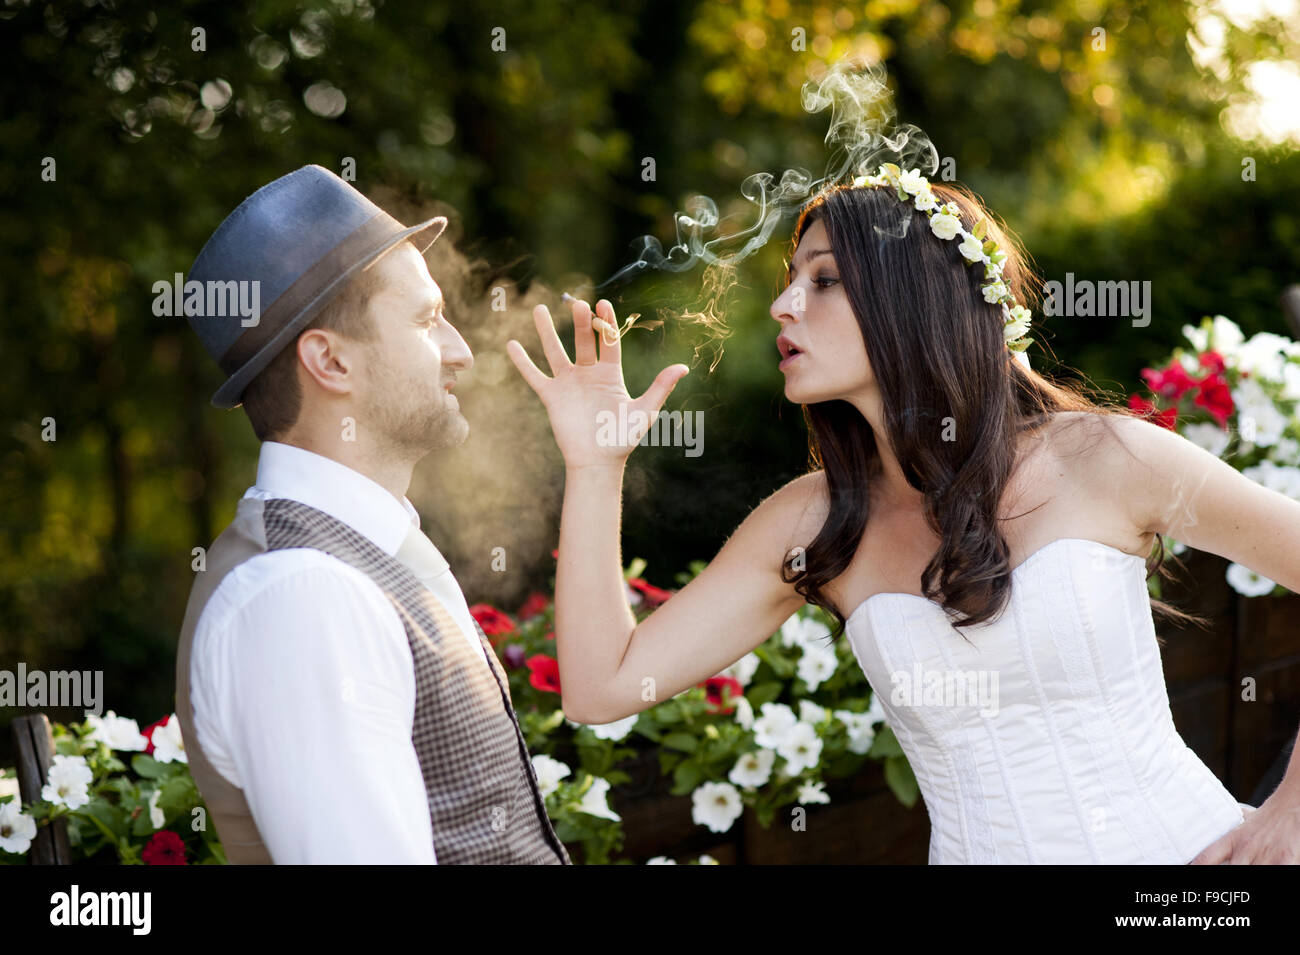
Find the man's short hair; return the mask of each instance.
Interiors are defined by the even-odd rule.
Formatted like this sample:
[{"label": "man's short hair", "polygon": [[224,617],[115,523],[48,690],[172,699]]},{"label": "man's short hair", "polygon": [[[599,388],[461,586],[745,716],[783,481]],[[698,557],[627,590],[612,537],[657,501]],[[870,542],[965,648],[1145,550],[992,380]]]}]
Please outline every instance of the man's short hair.
[{"label": "man's short hair", "polygon": [[369,315],[369,302],[379,287],[377,269],[362,270],[352,278],[329,304],[246,386],[241,398],[242,406],[259,441],[275,440],[287,433],[295,424],[301,411],[302,392],[297,375],[297,343],[302,334],[313,329],[326,329],[354,341],[371,342],[378,338],[377,330]]}]

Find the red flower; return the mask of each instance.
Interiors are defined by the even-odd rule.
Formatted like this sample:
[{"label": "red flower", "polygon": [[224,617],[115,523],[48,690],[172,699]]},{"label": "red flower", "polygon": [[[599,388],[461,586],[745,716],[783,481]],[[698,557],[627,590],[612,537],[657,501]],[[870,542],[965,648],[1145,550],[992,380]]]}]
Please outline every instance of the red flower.
[{"label": "red flower", "polygon": [[545,635],[545,639],[550,640],[555,640],[555,632],[552,630]]},{"label": "red flower", "polygon": [[146,727],[141,733],[148,740],[144,753],[151,756],[154,751],[154,745],[152,741],[153,732],[168,722],[171,716],[167,716]]},{"label": "red flower", "polygon": [[529,596],[519,610],[517,616],[524,620],[543,613],[550,604],[549,598],[542,593],[534,591]]},{"label": "red flower", "polygon": [[557,659],[541,654],[528,658],[525,662],[530,671],[529,681],[532,686],[540,690],[557,693],[561,692],[558,664]]},{"label": "red flower", "polygon": [[1152,390],[1163,397],[1176,401],[1186,392],[1197,385],[1196,380],[1190,377],[1178,359],[1174,359],[1167,368],[1159,371],[1151,369],[1143,369],[1140,374]]},{"label": "red flower", "polygon": [[[739,681],[729,676],[719,675],[709,679],[698,685],[706,689],[710,712],[728,714],[732,713],[735,709],[735,703],[743,694],[743,688]],[[730,704],[724,699],[724,693],[729,694]]]},{"label": "red flower", "polygon": [[552,551],[551,554],[554,559],[558,560],[559,554],[558,548]]},{"label": "red flower", "polygon": [[142,852],[143,861],[148,865],[186,865],[185,846],[180,836],[171,830],[160,830],[154,834]]},{"label": "red flower", "polygon": [[483,629],[485,635],[489,638],[514,631],[515,626],[508,615],[487,604],[475,604],[469,608],[471,614]]},{"label": "red flower", "polygon": [[651,607],[661,604],[672,596],[671,592],[653,586],[641,578],[632,578],[627,581],[629,586],[640,592]]},{"label": "red flower", "polygon": [[1174,406],[1160,411],[1154,404],[1133,393],[1129,400],[1129,408],[1136,411],[1156,424],[1171,430],[1175,430],[1177,410]]},{"label": "red flower", "polygon": [[1216,351],[1211,350],[1200,354],[1199,359],[1201,366],[1208,368],[1213,374],[1222,374],[1225,369],[1225,361],[1222,355]]},{"label": "red flower", "polygon": [[1211,374],[1200,382],[1198,392],[1194,400],[1195,404],[1206,409],[1216,420],[1221,428],[1226,426],[1227,420],[1234,410],[1234,403],[1227,382],[1221,375]]}]

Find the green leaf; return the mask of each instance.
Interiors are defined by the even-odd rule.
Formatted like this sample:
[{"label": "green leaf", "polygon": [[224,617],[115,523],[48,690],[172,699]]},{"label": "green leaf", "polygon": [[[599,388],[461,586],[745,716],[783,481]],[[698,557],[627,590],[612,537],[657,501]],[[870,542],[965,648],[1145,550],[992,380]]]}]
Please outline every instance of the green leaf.
[{"label": "green leaf", "polygon": [[683,795],[694,791],[699,785],[703,778],[702,770],[695,762],[687,760],[677,767],[673,775],[673,781],[672,794],[677,795]]},{"label": "green leaf", "polygon": [[679,732],[669,734],[663,738],[662,745],[670,749],[693,754],[698,748],[698,739],[689,733]]},{"label": "green leaf", "polygon": [[132,758],[132,769],[138,775],[147,779],[159,779],[168,773],[166,765],[159,762],[151,756],[143,754],[138,754]]},{"label": "green leaf", "polygon": [[987,220],[981,219],[973,228],[971,231],[971,235],[980,240],[984,239],[987,232]]},{"label": "green leaf", "polygon": [[773,702],[779,697],[784,687],[783,683],[779,681],[769,681],[752,686],[746,694],[754,710],[758,711],[764,703]]},{"label": "green leaf", "polygon": [[870,757],[878,759],[899,756],[903,755],[903,751],[897,740],[896,736],[888,725],[884,725],[877,731],[868,754]]},{"label": "green leaf", "polygon": [[902,171],[897,164],[889,163],[885,163],[881,165],[883,169],[888,171],[892,177],[901,177]]},{"label": "green leaf", "polygon": [[887,784],[901,803],[910,808],[915,805],[919,794],[919,788],[910,765],[904,756],[891,756],[885,761],[884,774]]}]

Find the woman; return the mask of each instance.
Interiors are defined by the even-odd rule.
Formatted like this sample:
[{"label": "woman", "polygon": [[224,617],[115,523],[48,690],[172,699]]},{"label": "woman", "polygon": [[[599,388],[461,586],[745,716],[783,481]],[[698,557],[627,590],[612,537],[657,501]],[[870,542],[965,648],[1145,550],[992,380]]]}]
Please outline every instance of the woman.
[{"label": "woman", "polygon": [[[670,365],[636,401],[626,391],[612,305],[574,303],[576,364],[570,363],[545,306],[534,315],[553,377],[542,374],[515,340],[507,353],[545,405],[567,468],[557,575],[556,630],[564,709],[577,722],[606,723],[640,711],[715,675],[764,641],[806,601],[827,608],[851,644],[916,774],[932,823],[930,862],[1149,863],[1295,861],[1300,843],[1300,774],[1294,757],[1283,785],[1256,811],[1240,806],[1176,734],[1170,715],[1146,589],[1146,557],[1162,534],[1241,563],[1300,592],[1300,504],[1262,487],[1176,434],[1047,382],[1022,361],[1030,276],[1020,252],[970,193],[885,165],[877,173],[825,191],[807,204],[798,222],[786,289],[772,304],[787,398],[804,406],[815,469],[780,488],[751,512],[704,571],[638,626],[625,598],[619,535],[622,468],[641,431],[614,447],[597,423],[610,413],[648,424],[688,368]],[[992,673],[1000,692],[995,708],[901,700],[886,687],[917,669],[940,674]]]}]

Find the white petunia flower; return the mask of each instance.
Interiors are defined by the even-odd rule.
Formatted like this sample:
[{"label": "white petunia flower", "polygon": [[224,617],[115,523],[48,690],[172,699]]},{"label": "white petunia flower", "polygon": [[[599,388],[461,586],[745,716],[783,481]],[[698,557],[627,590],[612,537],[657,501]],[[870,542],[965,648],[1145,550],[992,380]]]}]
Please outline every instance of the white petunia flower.
[{"label": "white petunia flower", "polygon": [[179,720],[173,713],[164,724],[153,731],[152,740],[154,747],[153,757],[158,761],[165,763],[176,761],[183,763],[188,762],[184,747]]},{"label": "white petunia flower", "polygon": [[16,800],[0,804],[0,850],[18,854],[26,853],[37,833],[37,826],[32,816],[22,812],[20,803]]},{"label": "white petunia flower", "polygon": [[148,801],[148,807],[150,814],[151,824],[155,830],[162,828],[165,823],[165,815],[158,805],[158,801],[161,794],[161,790],[155,788]]},{"label": "white petunia flower", "polygon": [[806,683],[809,690],[814,690],[823,682],[833,676],[838,666],[835,651],[818,645],[805,648],[796,668],[797,676]]},{"label": "white petunia flower", "polygon": [[598,739],[618,741],[624,739],[631,731],[640,716],[638,713],[610,723],[602,724],[580,724],[566,719],[570,726],[576,727],[584,725],[588,727]]},{"label": "white petunia flower", "polygon": [[20,790],[18,778],[0,775],[0,797],[12,795],[16,797],[20,796]]},{"label": "white petunia flower", "polygon": [[959,251],[966,260],[973,263],[984,259],[984,254],[981,241],[973,235],[967,233],[959,245]]},{"label": "white petunia flower", "polygon": [[1184,336],[1191,344],[1195,351],[1200,352],[1207,351],[1209,334],[1203,327],[1184,324],[1181,329]]},{"label": "white petunia flower", "polygon": [[914,207],[917,211],[928,212],[936,208],[937,204],[937,200],[933,193],[927,189],[917,194],[913,200]]},{"label": "white petunia flower", "polygon": [[956,236],[961,228],[960,220],[956,215],[945,212],[941,212],[932,216],[929,221],[932,232],[941,239],[950,240]]},{"label": "white petunia flower", "polygon": [[734,823],[743,813],[743,803],[737,789],[729,783],[719,782],[707,782],[696,788],[692,794],[692,819],[696,824],[706,826],[713,832],[720,833],[729,831]]},{"label": "white petunia flower", "polygon": [[112,750],[133,752],[143,752],[149,743],[148,739],[141,734],[136,720],[118,716],[111,710],[103,717],[92,715],[87,716],[86,721],[92,728],[89,738],[107,744]]},{"label": "white petunia flower", "polygon": [[595,778],[583,797],[577,808],[580,812],[615,821],[620,821],[622,817],[608,806],[607,797],[610,786],[608,780],[601,778]]},{"label": "white petunia flower", "polygon": [[531,762],[538,780],[539,791],[544,798],[556,791],[561,780],[571,774],[571,768],[562,762],[544,754],[537,754],[532,756]]},{"label": "white petunia flower", "polygon": [[873,692],[871,702],[865,715],[869,717],[873,725],[877,723],[887,723],[886,711],[885,711],[878,695]]},{"label": "white petunia flower", "polygon": [[697,860],[699,865],[721,865],[713,856],[706,854],[701,854]]},{"label": "white petunia flower", "polygon": [[830,712],[827,709],[807,699],[799,700],[799,720],[815,726],[825,721]]},{"label": "white petunia flower", "polygon": [[799,721],[789,706],[777,703],[764,703],[760,709],[762,715],[753,722],[753,729],[758,746],[775,749]]},{"label": "white petunia flower", "polygon": [[1282,366],[1281,379],[1282,383],[1281,396],[1285,401],[1300,401],[1300,364],[1289,360]]},{"label": "white petunia flower", "polygon": [[1289,363],[1284,349],[1291,343],[1288,338],[1269,332],[1261,332],[1254,335],[1240,346],[1236,354],[1236,366],[1238,370],[1248,373],[1252,376],[1274,382],[1281,382],[1284,366]]},{"label": "white petunia flower", "polygon": [[848,749],[855,754],[864,755],[869,751],[874,740],[876,733],[873,722],[873,715],[869,713],[856,713],[845,710],[836,710],[834,715],[844,723],[848,730],[849,740]]},{"label": "white petunia flower", "polygon": [[750,788],[764,785],[769,781],[776,754],[772,749],[760,749],[754,752],[743,754],[728,774],[728,779],[737,786]]},{"label": "white petunia flower", "polygon": [[77,809],[89,802],[88,786],[93,779],[93,775],[84,757],[78,756],[55,755],[47,777],[47,782],[41,793],[41,798],[51,803],[65,806],[70,809]]},{"label": "white petunia flower", "polygon": [[676,861],[666,856],[656,856],[647,861],[646,865],[677,865]]},{"label": "white petunia flower", "polygon": [[782,646],[789,648],[797,647],[803,649],[822,641],[830,636],[830,629],[819,620],[811,616],[801,616],[796,613],[782,624],[780,632]]},{"label": "white petunia flower", "polygon": [[1275,582],[1240,564],[1234,562],[1229,565],[1226,572],[1227,581],[1237,592],[1248,597],[1263,596],[1271,593],[1275,586]]},{"label": "white petunia flower", "polygon": [[824,789],[824,782],[818,781],[801,784],[798,791],[797,802],[802,805],[813,804],[827,804],[831,801],[829,796]]},{"label": "white petunia flower", "polygon": [[1300,460],[1300,443],[1293,438],[1284,436],[1269,450],[1269,460],[1280,465],[1293,465]]},{"label": "white petunia flower", "polygon": [[1226,357],[1232,356],[1242,344],[1244,340],[1244,335],[1237,324],[1222,315],[1217,315],[1213,317],[1211,338],[1214,350],[1218,351]]},{"label": "white petunia flower", "polygon": [[761,661],[757,654],[751,651],[722,671],[721,675],[729,676],[735,679],[745,688],[749,685]]},{"label": "white petunia flower", "polygon": [[1223,429],[1212,423],[1204,422],[1194,422],[1185,425],[1180,429],[1183,436],[1198,446],[1217,457],[1226,449],[1230,439],[1229,434]]},{"label": "white petunia flower", "polygon": [[778,748],[776,753],[786,760],[785,772],[794,777],[803,771],[815,767],[820,757],[823,744],[815,729],[809,724],[800,722],[786,734]]},{"label": "white petunia flower", "polygon": [[746,698],[742,697],[736,701],[736,706],[733,714],[733,719],[743,728],[747,730],[752,729],[755,721],[752,706]]},{"label": "white petunia flower", "polygon": [[1244,419],[1251,419],[1253,423],[1253,444],[1266,448],[1276,443],[1282,436],[1288,424],[1286,417],[1279,412],[1272,398],[1255,378],[1244,378],[1231,392],[1235,407],[1239,427],[1243,427]]}]

